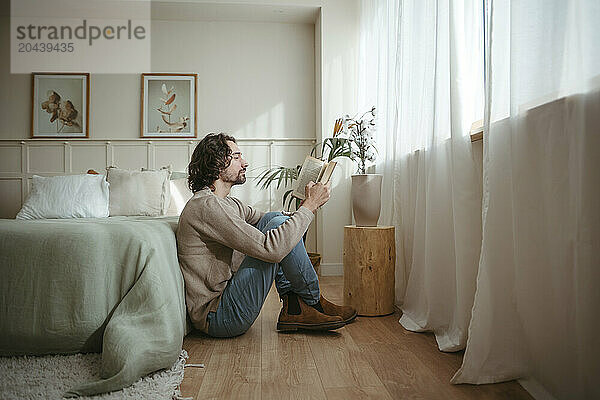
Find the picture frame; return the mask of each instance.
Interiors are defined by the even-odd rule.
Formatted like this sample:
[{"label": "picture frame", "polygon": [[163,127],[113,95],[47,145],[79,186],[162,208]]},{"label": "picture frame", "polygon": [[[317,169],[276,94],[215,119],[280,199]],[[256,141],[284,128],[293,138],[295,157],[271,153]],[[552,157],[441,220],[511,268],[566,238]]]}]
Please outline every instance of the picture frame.
[{"label": "picture frame", "polygon": [[141,89],[141,138],[197,138],[196,102],[197,98],[197,73],[178,74],[172,73],[143,73]]},{"label": "picture frame", "polygon": [[43,73],[32,73],[32,90],[31,138],[89,138],[90,73],[79,73],[45,72]]}]

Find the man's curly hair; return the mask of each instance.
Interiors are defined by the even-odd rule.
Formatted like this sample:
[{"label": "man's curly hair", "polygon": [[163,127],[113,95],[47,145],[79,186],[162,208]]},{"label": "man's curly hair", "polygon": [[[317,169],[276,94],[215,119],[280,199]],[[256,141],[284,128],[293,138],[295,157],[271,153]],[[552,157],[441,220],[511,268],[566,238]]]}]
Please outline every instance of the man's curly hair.
[{"label": "man's curly hair", "polygon": [[237,142],[234,137],[221,133],[209,133],[199,142],[194,151],[190,162],[188,166],[188,185],[191,191],[195,193],[206,187],[210,187],[218,178],[220,173],[230,165],[232,151],[226,141]]}]

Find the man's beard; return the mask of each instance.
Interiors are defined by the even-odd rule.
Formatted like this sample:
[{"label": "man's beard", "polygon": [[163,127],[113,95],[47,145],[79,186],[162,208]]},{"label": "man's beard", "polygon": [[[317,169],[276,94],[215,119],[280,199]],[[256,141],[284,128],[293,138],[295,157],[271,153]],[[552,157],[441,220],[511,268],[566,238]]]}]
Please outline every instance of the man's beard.
[{"label": "man's beard", "polygon": [[243,175],[241,171],[238,175],[238,179],[233,183],[234,185],[243,184],[246,182],[246,177],[244,173]]},{"label": "man's beard", "polygon": [[225,182],[230,183],[233,185],[237,185],[244,184],[246,181],[245,171],[241,171],[237,174],[238,175],[234,177],[228,174],[222,174],[221,179]]}]

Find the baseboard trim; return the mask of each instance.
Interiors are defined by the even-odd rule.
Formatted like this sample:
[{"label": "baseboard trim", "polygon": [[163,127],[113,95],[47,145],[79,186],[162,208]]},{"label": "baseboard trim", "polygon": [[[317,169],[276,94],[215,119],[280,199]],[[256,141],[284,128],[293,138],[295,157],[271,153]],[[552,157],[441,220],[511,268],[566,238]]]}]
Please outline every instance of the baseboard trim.
[{"label": "baseboard trim", "polygon": [[549,393],[538,381],[532,378],[521,378],[523,379],[518,379],[518,383],[536,400],[556,400],[556,398]]},{"label": "baseboard trim", "polygon": [[320,268],[320,272],[321,276],[343,276],[343,264],[339,263],[321,263]]}]

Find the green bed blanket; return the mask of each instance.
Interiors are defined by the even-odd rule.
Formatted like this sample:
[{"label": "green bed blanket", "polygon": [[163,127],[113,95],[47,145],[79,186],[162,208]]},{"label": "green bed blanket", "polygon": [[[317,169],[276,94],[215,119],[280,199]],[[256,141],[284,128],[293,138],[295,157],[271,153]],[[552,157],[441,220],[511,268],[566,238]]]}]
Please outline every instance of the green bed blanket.
[{"label": "green bed blanket", "polygon": [[0,356],[12,355],[90,352],[102,352],[102,380],[83,384],[68,393],[75,395],[90,395],[120,389],[131,384],[144,375],[160,369],[169,367],[178,359],[186,327],[186,315],[183,279],[178,265],[175,236],[177,217],[152,218],[148,217],[113,217],[100,219],[44,220],[28,221],[0,220]]}]

